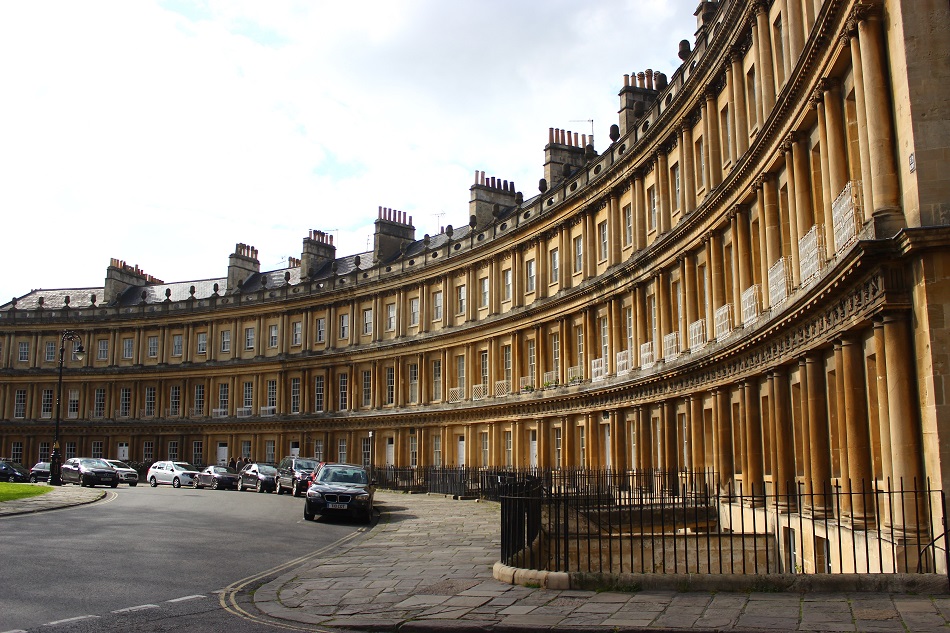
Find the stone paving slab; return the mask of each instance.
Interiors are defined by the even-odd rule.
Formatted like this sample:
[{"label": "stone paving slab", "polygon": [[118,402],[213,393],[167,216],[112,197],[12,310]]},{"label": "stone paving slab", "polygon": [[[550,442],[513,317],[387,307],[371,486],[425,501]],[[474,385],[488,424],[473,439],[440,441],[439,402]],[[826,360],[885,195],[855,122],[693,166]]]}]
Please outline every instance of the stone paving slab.
[{"label": "stone paving slab", "polygon": [[[383,491],[376,493],[381,520],[361,538],[347,542],[339,551],[277,578],[267,586],[278,599],[257,604],[262,612],[277,618],[313,623],[318,612],[321,628],[411,632],[450,631],[454,632],[589,631],[931,631],[949,628],[950,600],[945,596],[889,594],[675,592],[655,590],[626,593],[544,589],[511,585],[495,580],[491,570],[500,550],[499,507],[496,503],[453,499],[440,495],[404,495]],[[356,601],[341,599],[344,594]]]}]

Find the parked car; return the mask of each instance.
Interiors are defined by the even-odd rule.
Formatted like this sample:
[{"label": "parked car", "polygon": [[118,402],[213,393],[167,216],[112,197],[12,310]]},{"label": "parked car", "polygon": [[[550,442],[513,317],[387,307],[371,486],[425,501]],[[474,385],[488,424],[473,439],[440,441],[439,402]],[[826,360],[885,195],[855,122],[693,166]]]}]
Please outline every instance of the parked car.
[{"label": "parked car", "polygon": [[0,481],[13,482],[28,482],[30,479],[29,471],[21,464],[10,461],[0,461]]},{"label": "parked car", "polygon": [[304,510],[304,519],[313,521],[317,514],[326,515],[337,514],[361,519],[368,523],[373,519],[373,501],[375,489],[375,482],[371,481],[368,471],[361,466],[349,464],[326,464],[320,470],[307,493]]},{"label": "parked car", "polygon": [[146,479],[152,487],[162,484],[171,484],[174,488],[179,488],[183,485],[188,486],[193,486],[193,479],[198,473],[198,468],[186,462],[174,461],[160,461],[152,464],[147,473]]},{"label": "parked car", "polygon": [[70,458],[62,465],[61,476],[63,483],[72,483],[84,486],[108,485],[114,488],[118,486],[119,480],[118,475],[109,463],[102,459],[96,458],[82,457],[84,458]]},{"label": "parked car", "polygon": [[284,457],[277,466],[278,476],[276,486],[276,494],[282,494],[285,488],[295,497],[305,493],[309,487],[312,475],[319,463],[312,459],[308,459],[295,456]]},{"label": "parked car", "polygon": [[31,483],[44,482],[49,480],[50,474],[50,462],[39,461],[29,470],[29,480]]},{"label": "parked car", "polygon": [[222,489],[236,489],[238,484],[239,475],[233,468],[226,466],[213,465],[205,468],[196,475],[193,480],[193,486],[196,488],[202,488],[207,486],[215,490]]},{"label": "parked car", "polygon": [[259,493],[275,491],[276,486],[277,471],[274,464],[253,462],[246,464],[239,474],[237,489],[242,492],[246,487],[251,487]]},{"label": "parked car", "polygon": [[111,465],[115,469],[118,474],[120,483],[125,483],[132,487],[136,486],[138,482],[138,472],[122,461],[108,459],[104,460]]}]

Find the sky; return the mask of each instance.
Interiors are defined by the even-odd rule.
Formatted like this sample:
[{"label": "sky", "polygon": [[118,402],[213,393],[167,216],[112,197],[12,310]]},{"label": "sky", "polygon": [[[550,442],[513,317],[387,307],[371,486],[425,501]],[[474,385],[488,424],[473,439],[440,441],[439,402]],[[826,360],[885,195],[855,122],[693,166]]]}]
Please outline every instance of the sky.
[{"label": "sky", "polygon": [[651,68],[671,76],[679,64],[678,41],[694,39],[696,0],[388,0],[384,1],[186,0],[5,0],[0,3],[0,257],[0,305],[35,289],[102,287],[110,257],[123,260],[166,282],[223,277],[237,242],[257,247],[262,271],[286,268],[288,257],[299,257],[303,239],[311,228],[332,234],[339,257],[369,250],[379,206],[404,211],[413,218],[417,238],[467,223],[469,192],[477,171],[511,182],[529,198],[537,193],[549,127],[594,134],[597,151],[609,145],[609,125],[616,123],[623,75]]}]

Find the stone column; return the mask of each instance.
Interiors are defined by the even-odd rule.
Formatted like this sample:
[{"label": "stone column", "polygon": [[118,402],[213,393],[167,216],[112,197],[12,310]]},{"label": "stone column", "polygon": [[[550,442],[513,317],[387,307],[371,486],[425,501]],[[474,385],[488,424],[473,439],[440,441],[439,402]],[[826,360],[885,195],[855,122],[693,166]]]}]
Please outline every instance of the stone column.
[{"label": "stone column", "polygon": [[[856,118],[857,122],[864,122],[868,120],[867,115],[860,42],[857,31],[857,22],[850,18],[842,38],[842,45],[849,46],[852,65],[853,84]],[[873,199],[871,183],[870,152],[867,126],[858,124],[857,127],[861,178],[862,206],[861,212],[866,216],[870,214],[865,210],[865,205],[870,204]]]},{"label": "stone column", "polygon": [[815,516],[823,516],[833,510],[832,498],[829,494],[831,490],[830,432],[827,414],[827,387],[824,374],[823,360],[819,353],[809,353],[805,359],[805,369],[807,377],[807,397],[809,432],[809,457],[811,464],[811,490],[814,496],[810,499]]},{"label": "stone column", "polygon": [[[796,137],[792,145],[792,152],[794,165],[796,222],[796,241],[792,244],[793,258],[798,260],[798,239],[805,235],[817,221],[813,215],[811,198],[809,160],[801,139]],[[794,269],[798,275],[796,279],[796,286],[800,284],[800,260]]]},{"label": "stone column", "polygon": [[689,325],[699,319],[698,312],[697,295],[696,257],[693,251],[687,251],[684,255],[682,262],[681,277],[683,286],[686,322],[686,339],[684,342],[684,348],[689,346]]},{"label": "stone column", "polygon": [[773,464],[773,483],[778,508],[787,510],[795,508],[795,470],[794,439],[795,435],[791,414],[791,404],[787,368],[779,366],[770,375],[772,415],[774,421],[773,444],[774,459]]},{"label": "stone column", "polygon": [[805,37],[803,32],[801,0],[786,0],[787,11],[786,16],[787,29],[789,33],[789,49],[788,53],[789,61],[789,67],[794,70],[798,59],[803,49]]},{"label": "stone column", "polygon": [[[815,223],[824,225],[825,244],[829,244],[829,234],[831,243],[833,246],[833,222],[831,208],[832,201],[829,160],[829,148],[824,104],[820,87],[811,98],[811,105],[817,111],[819,142],[819,168],[821,184],[821,197],[814,202]],[[834,251],[826,247],[826,253]]]},{"label": "stone column", "polygon": [[634,219],[635,223],[634,238],[634,250],[640,250],[646,247],[646,215],[645,188],[642,174],[637,173],[634,179]]},{"label": "stone column", "polygon": [[874,376],[869,376],[869,379],[874,380],[877,397],[877,405],[881,459],[881,473],[876,477],[885,481],[888,489],[890,489],[890,482],[894,479],[893,472],[890,433],[889,408],[887,392],[887,371],[883,319],[879,317],[874,317],[874,338],[876,371]]},{"label": "stone column", "polygon": [[794,148],[797,138],[797,134],[792,131],[782,145],[785,161],[787,178],[789,239],[789,264],[791,268],[790,278],[792,287],[789,291],[800,286],[800,259],[798,245],[799,234],[798,225],[798,214],[796,200],[797,188],[794,163]]},{"label": "stone column", "polygon": [[612,266],[620,262],[620,256],[622,227],[619,196],[617,192],[612,191],[609,198],[608,217],[608,256],[607,265]]},{"label": "stone column", "polygon": [[663,270],[659,270],[654,282],[657,314],[657,340],[655,343],[659,351],[659,355],[654,356],[657,358],[662,357],[664,344],[664,337],[671,332],[671,314],[670,305],[671,299],[670,294],[669,273]]},{"label": "stone column", "polygon": [[679,144],[680,150],[681,196],[681,212],[684,217],[696,209],[696,197],[695,170],[693,153],[694,149],[692,131],[692,125],[688,119],[684,119],[681,123],[680,138]]},{"label": "stone column", "polygon": [[[923,474],[922,456],[923,452],[920,414],[917,404],[916,374],[908,313],[886,313],[883,318],[884,343],[887,369],[887,390],[893,477],[891,490],[922,490],[926,484]],[[911,495],[904,493],[901,504],[896,498],[893,502],[903,507],[893,507],[893,528],[910,534],[919,529],[925,529],[925,525],[918,525],[917,516],[927,516],[922,503],[926,503],[926,494]]]},{"label": "stone column", "polygon": [[661,423],[665,433],[664,450],[664,468],[666,476],[666,492],[671,497],[679,495],[679,480],[678,473],[680,465],[678,461],[678,438],[675,401],[668,399],[661,403]]},{"label": "stone column", "polygon": [[691,442],[690,446],[691,460],[690,468],[695,472],[697,477],[701,475],[696,471],[701,471],[708,467],[705,461],[705,449],[703,400],[702,393],[697,393],[689,396],[690,424],[690,430]]},{"label": "stone column", "polygon": [[863,74],[863,86],[865,99],[866,125],[868,137],[872,200],[864,203],[872,210],[872,217],[875,227],[875,238],[889,237],[906,226],[900,204],[900,192],[894,146],[895,133],[893,128],[890,89],[885,72],[887,66],[881,17],[877,6],[861,5],[856,7],[853,15],[857,22]]},{"label": "stone column", "polygon": [[669,176],[668,157],[665,149],[661,148],[656,157],[657,183],[657,193],[659,208],[659,218],[657,230],[659,236],[668,232],[671,227],[671,206],[670,201],[671,195],[669,183]]},{"label": "stone column", "polygon": [[736,207],[737,246],[735,255],[738,265],[738,276],[740,293],[737,305],[739,314],[738,323],[742,322],[741,307],[741,293],[754,284],[753,257],[753,245],[750,232],[750,220],[751,210],[747,208]]},{"label": "stone column", "polygon": [[716,388],[713,392],[715,400],[715,415],[714,422],[716,430],[717,448],[717,468],[719,476],[720,493],[726,495],[731,495],[734,482],[735,466],[734,445],[730,407],[730,393],[720,388]]},{"label": "stone column", "polygon": [[729,57],[730,65],[727,69],[731,67],[733,96],[733,105],[735,127],[734,131],[736,152],[734,156],[735,163],[747,151],[749,138],[749,127],[747,119],[745,93],[746,93],[745,78],[742,66],[742,54],[740,49],[734,47],[730,52]]},{"label": "stone column", "polygon": [[735,76],[733,64],[727,63],[725,66],[725,90],[727,99],[728,115],[731,129],[731,133],[724,141],[729,146],[729,156],[732,158],[733,169],[738,161],[737,140],[739,136],[736,123],[735,88]]},{"label": "stone column", "polygon": [[705,142],[707,159],[706,163],[709,174],[707,191],[712,191],[722,180],[722,155],[720,147],[719,112],[716,101],[716,94],[709,90],[705,95],[705,107],[703,111],[703,116],[706,123]]},{"label": "stone column", "polygon": [[764,0],[757,0],[754,7],[758,36],[758,50],[759,56],[757,66],[761,89],[760,93],[763,106],[763,123],[770,113],[775,103],[775,86],[773,66],[772,62],[771,31],[769,22],[768,5]]},{"label": "stone column", "polygon": [[778,199],[777,180],[773,174],[763,173],[760,180],[763,194],[763,210],[764,222],[760,224],[760,230],[764,231],[766,238],[766,249],[763,254],[766,262],[765,270],[773,266],[782,255],[782,235],[780,223]]},{"label": "stone column", "polygon": [[758,505],[764,497],[765,490],[764,481],[764,465],[762,423],[759,388],[758,382],[754,380],[742,382],[743,396],[744,419],[746,426],[746,447],[744,479],[746,486],[746,495],[752,499],[752,503]]},{"label": "stone column", "polygon": [[842,357],[841,372],[843,376],[844,388],[843,395],[847,436],[848,476],[850,480],[852,521],[863,525],[873,518],[873,499],[869,493],[874,486],[871,464],[871,449],[864,367],[864,354],[860,339],[850,335],[843,338],[841,343]]}]

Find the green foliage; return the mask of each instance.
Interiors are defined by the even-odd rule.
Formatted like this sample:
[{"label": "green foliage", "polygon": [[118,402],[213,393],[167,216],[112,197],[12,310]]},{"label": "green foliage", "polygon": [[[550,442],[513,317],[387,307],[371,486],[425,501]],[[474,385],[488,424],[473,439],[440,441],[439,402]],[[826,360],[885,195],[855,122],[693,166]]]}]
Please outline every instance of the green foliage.
[{"label": "green foliage", "polygon": [[0,483],[0,502],[27,498],[40,495],[45,494],[53,490],[51,486],[22,483]]}]

